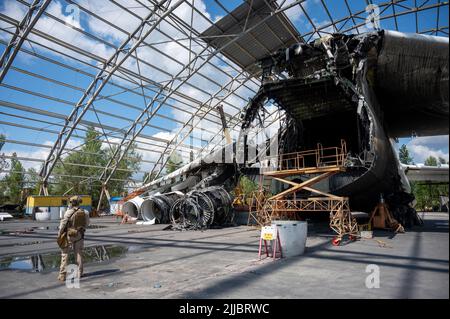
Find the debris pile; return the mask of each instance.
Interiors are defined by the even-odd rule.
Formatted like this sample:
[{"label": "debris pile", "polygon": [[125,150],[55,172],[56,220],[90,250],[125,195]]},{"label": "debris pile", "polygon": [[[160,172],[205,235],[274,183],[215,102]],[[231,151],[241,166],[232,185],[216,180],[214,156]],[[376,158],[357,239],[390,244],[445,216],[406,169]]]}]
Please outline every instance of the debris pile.
[{"label": "debris pile", "polygon": [[173,193],[162,194],[158,194],[147,197],[143,201],[140,209],[142,218],[145,222],[149,222],[152,224],[156,223],[160,223],[164,224],[170,222],[170,212],[171,208],[176,200],[185,195],[180,192],[171,192]]},{"label": "debris pile", "polygon": [[188,193],[183,197],[175,201],[170,210],[170,219],[172,223],[172,228],[182,230],[190,230],[205,229],[214,226],[222,226],[233,223],[234,219],[234,213],[231,205],[234,199],[230,195],[223,187],[216,186],[206,188],[202,190],[195,190]]},{"label": "debris pile", "polygon": [[411,228],[413,226],[420,226],[424,224],[422,220],[415,209],[410,205],[415,200],[414,195],[403,192],[399,193],[390,194],[387,198],[387,203],[389,204],[390,210],[394,218],[400,223],[407,228]]},{"label": "debris pile", "polygon": [[[125,212],[123,220],[131,220],[135,223],[140,224],[163,224],[172,223],[172,229],[188,230],[186,229],[205,229],[214,226],[223,226],[233,224],[234,218],[234,212],[232,208],[233,199],[229,192],[222,186],[213,186],[197,190],[193,190],[186,194],[179,191],[175,191],[168,193],[159,193],[144,197],[136,197],[125,203],[122,209]],[[138,223],[137,220],[143,220]]]}]

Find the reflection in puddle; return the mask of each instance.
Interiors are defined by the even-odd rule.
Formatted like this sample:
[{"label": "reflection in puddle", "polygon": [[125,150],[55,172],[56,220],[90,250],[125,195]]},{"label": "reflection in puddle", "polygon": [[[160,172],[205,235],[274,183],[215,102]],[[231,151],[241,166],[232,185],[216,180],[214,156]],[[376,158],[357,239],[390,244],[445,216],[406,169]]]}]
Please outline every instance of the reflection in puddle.
[{"label": "reflection in puddle", "polygon": [[[57,226],[35,226],[30,228],[30,230],[59,230],[59,225]],[[90,229],[98,229],[107,228],[107,226],[101,225],[88,225],[87,228]]]},{"label": "reflection in puddle", "polygon": [[146,246],[136,245],[131,245],[127,247],[127,251],[130,252],[139,252],[145,249],[147,249],[147,247]]},{"label": "reflection in puddle", "polygon": [[[55,269],[59,268],[61,255],[59,251],[45,254],[38,254],[29,256],[11,257],[5,257],[0,259],[0,270],[22,270],[34,272],[41,272],[47,270]],[[110,259],[123,256],[128,250],[128,248],[124,246],[112,245],[98,245],[100,246],[85,247],[83,254],[84,254],[84,263],[96,263],[110,260]],[[69,255],[69,263],[76,263],[76,259],[72,251]]]},{"label": "reflection in puddle", "polygon": [[[0,230],[0,235],[17,235],[34,233],[37,230],[46,230],[57,231],[59,230],[59,226],[34,226],[28,228],[16,230]],[[101,229],[106,228],[109,226],[99,225],[90,225],[86,228],[91,229]]]}]

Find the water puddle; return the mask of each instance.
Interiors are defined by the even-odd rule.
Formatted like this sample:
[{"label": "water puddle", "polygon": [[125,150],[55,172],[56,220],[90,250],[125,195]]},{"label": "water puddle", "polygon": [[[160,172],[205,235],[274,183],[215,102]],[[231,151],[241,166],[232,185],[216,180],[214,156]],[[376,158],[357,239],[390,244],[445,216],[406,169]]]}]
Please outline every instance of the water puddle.
[{"label": "water puddle", "polygon": [[[38,230],[46,230],[57,231],[59,230],[59,226],[35,226],[24,229],[14,230],[0,230],[0,235],[13,235],[28,234],[33,233]],[[106,228],[109,226],[99,225],[90,225],[86,228],[91,229],[101,229]]]},{"label": "water puddle", "polygon": [[109,226],[99,225],[90,225],[86,228],[91,229],[101,229],[106,228]]},{"label": "water puddle", "polygon": [[[42,254],[36,254],[27,256],[11,257],[6,257],[0,258],[0,270],[19,270],[33,272],[40,272],[49,271],[55,269],[59,269],[61,256],[59,251],[55,252]],[[84,264],[95,263],[99,263],[124,256],[129,251],[129,247],[117,245],[100,245],[98,246],[84,247]],[[76,263],[76,259],[72,251],[69,255],[69,263]]]}]

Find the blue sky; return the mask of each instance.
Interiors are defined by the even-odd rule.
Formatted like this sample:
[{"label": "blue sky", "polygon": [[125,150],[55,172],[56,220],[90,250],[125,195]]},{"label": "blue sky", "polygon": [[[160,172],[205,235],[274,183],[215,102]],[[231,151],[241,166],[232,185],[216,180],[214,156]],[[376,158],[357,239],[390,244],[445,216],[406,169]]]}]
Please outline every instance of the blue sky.
[{"label": "blue sky", "polygon": [[[90,84],[92,77],[67,69],[21,51],[15,60],[12,68],[3,82],[6,86],[0,86],[0,100],[31,107],[36,109],[68,115],[72,109],[71,105],[77,102],[83,93],[76,88],[85,89]],[[135,108],[143,108],[146,103],[137,89],[137,94],[123,92],[119,87],[109,84],[102,90],[101,95],[109,96],[117,102],[99,99],[94,105],[98,113],[88,112],[83,119],[95,123],[99,115],[103,124],[119,129],[127,128],[140,112]],[[0,121],[38,127],[48,130],[59,131],[60,127],[43,122],[63,123],[62,119],[54,118],[0,105]],[[142,133],[149,136],[161,137],[170,139],[181,125],[163,117],[168,117],[183,122],[187,115],[165,105],[157,112],[163,116],[154,118]],[[400,139],[399,144],[408,144],[417,162],[421,162],[426,154],[442,156],[448,158],[448,136],[422,139]],[[57,136],[44,131],[39,132],[0,123],[0,132],[6,135],[8,139],[51,145]],[[81,12],[78,27],[114,45],[121,43],[121,35],[103,30],[85,13]],[[91,74],[97,74],[97,69],[82,63],[75,62],[68,57],[51,53],[38,45],[27,42],[23,49],[51,58],[55,62],[67,63],[72,67]],[[305,10],[316,25],[326,25],[330,19],[319,0],[307,0],[304,5]],[[44,158],[48,149],[7,143],[2,151],[8,154],[15,152],[31,157]],[[297,5],[286,13],[302,35],[312,31],[311,24]],[[212,0],[196,1],[198,9],[213,20],[219,19],[227,13]],[[144,73],[148,78],[161,80],[169,76],[163,72],[176,74],[176,64],[161,60],[156,63],[161,67],[162,71],[146,68]],[[38,26],[50,34],[67,36],[66,40],[76,45],[83,39],[62,31],[63,25],[52,22]],[[418,13],[420,30],[427,30],[436,27],[437,9]],[[326,0],[334,21],[347,16],[348,12],[342,1]],[[0,12],[9,15],[17,14],[18,20],[23,7],[13,0],[0,0]],[[67,9],[67,3],[61,0],[55,0],[50,10],[66,22],[70,22],[71,16]],[[398,18],[399,31],[408,32],[416,32],[415,15],[406,15]],[[239,91],[241,98],[233,97],[230,103],[241,109],[245,104],[245,99],[252,97],[252,90],[243,89]],[[127,27],[133,17],[115,16],[101,8],[106,19],[116,19],[117,24]],[[112,48],[102,44],[92,44],[92,49],[100,55],[107,57]],[[212,68],[206,68],[201,71],[222,83],[226,80]],[[448,26],[448,6],[440,11],[439,26]],[[195,99],[203,100],[202,93],[186,86],[183,92]],[[365,10],[365,1],[349,0],[350,5],[354,11]],[[170,98],[167,103],[183,109],[189,109],[184,100]],[[236,0],[220,1],[230,11],[243,2]],[[381,20],[381,27],[385,29],[395,29],[395,19]],[[205,90],[209,92],[217,92],[218,85],[205,84]],[[7,42],[10,36],[4,30],[0,30],[0,40]],[[200,29],[210,26],[196,16],[196,23]],[[205,83],[204,79],[193,77],[192,82],[201,86]],[[220,60],[215,60],[218,65],[231,74],[230,68],[225,66]],[[438,0],[416,1],[420,4],[432,5]],[[145,93],[150,99],[154,96],[154,92],[146,88]],[[80,143],[80,139],[73,138],[71,146],[75,146]],[[414,0],[401,3],[407,6],[414,6]],[[171,54],[181,58],[177,49],[172,49]],[[113,82],[119,85],[126,85],[116,77]],[[0,22],[0,27],[9,29],[10,25]],[[84,58],[84,62],[93,64],[95,61]],[[30,72],[38,76],[25,75],[23,71]],[[383,15],[391,14],[393,9],[388,9]],[[76,134],[83,136],[83,131],[77,129]],[[44,81],[42,76],[58,83]],[[4,51],[4,44],[0,44],[0,52]],[[102,1],[98,1],[89,3],[95,6]],[[57,84],[61,82],[67,83],[70,87]],[[18,117],[31,117],[30,121]],[[218,127],[211,126],[207,126],[214,131]],[[110,115],[129,118],[129,120],[115,117]],[[228,112],[238,112],[229,107]],[[33,90],[35,95],[25,93]],[[163,51],[169,47],[162,45]],[[10,88],[20,88],[20,92]],[[380,3],[385,1],[373,1],[373,3]],[[351,26],[350,22],[343,29]],[[30,162],[29,166],[38,165]],[[180,15],[187,13],[181,10]],[[88,3],[83,0],[78,3]],[[294,0],[287,0],[287,4]],[[132,106],[126,108],[124,104]]]}]

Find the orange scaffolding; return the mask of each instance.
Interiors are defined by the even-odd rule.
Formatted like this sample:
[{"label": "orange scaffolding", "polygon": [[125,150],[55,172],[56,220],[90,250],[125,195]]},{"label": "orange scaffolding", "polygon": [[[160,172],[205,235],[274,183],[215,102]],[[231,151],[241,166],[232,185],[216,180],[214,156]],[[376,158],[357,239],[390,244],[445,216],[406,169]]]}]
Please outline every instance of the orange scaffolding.
[{"label": "orange scaffolding", "polygon": [[[348,198],[322,192],[312,186],[340,172],[344,172],[347,154],[346,143],[342,139],[340,147],[323,148],[319,143],[315,150],[284,154],[274,157],[268,158],[267,167],[262,168],[262,178],[260,184],[260,190],[255,196],[254,207],[250,210],[249,217],[255,219],[261,226],[270,224],[272,220],[291,219],[293,214],[304,212],[330,212],[330,228],[338,234],[331,242],[335,245],[339,245],[346,234],[351,240],[357,236],[358,226],[355,219],[351,215]],[[264,180],[269,178],[277,180],[292,187],[275,195],[269,197],[263,186]],[[297,193],[302,190],[316,194],[318,197],[297,198]],[[305,175],[307,179],[299,183],[293,181],[286,178]]]}]

